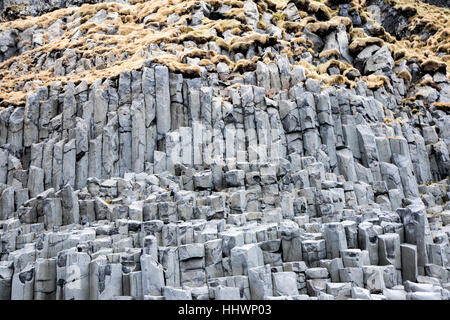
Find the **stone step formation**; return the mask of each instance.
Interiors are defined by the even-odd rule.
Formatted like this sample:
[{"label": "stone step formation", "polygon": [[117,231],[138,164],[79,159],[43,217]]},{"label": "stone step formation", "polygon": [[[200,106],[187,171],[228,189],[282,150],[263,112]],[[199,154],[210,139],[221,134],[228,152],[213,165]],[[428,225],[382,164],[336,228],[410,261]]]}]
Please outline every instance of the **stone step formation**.
[{"label": "stone step formation", "polygon": [[140,300],[207,299],[265,300],[450,300],[450,206],[449,201],[450,137],[449,30],[450,9],[412,0],[367,0],[337,1],[283,0],[123,1],[116,3],[97,1],[38,1],[2,0],[0,40],[0,300],[136,299]]}]

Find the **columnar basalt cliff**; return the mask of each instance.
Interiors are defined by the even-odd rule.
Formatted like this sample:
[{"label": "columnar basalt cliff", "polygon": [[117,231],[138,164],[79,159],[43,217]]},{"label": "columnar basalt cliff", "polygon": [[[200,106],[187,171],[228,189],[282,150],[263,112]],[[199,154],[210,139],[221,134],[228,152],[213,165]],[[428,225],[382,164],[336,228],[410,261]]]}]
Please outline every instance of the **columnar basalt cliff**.
[{"label": "columnar basalt cliff", "polygon": [[151,300],[192,299],[196,300],[251,299],[339,300],[343,299],[398,300],[450,300],[450,284],[450,154],[450,9],[414,0],[202,0],[57,1],[1,0],[0,47],[0,300],[138,299]]}]

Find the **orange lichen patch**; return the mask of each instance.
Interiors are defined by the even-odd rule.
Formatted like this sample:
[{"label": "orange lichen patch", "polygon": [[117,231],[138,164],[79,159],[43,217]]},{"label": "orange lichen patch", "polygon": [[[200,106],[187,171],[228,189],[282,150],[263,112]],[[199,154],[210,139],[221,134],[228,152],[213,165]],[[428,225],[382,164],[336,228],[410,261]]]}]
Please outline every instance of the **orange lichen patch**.
[{"label": "orange lichen patch", "polygon": [[380,46],[380,47],[384,45],[384,41],[381,39],[374,37],[366,37],[364,38],[356,38],[351,42],[349,46],[349,50],[354,54],[356,54],[363,50],[366,47],[372,45],[376,45]]}]

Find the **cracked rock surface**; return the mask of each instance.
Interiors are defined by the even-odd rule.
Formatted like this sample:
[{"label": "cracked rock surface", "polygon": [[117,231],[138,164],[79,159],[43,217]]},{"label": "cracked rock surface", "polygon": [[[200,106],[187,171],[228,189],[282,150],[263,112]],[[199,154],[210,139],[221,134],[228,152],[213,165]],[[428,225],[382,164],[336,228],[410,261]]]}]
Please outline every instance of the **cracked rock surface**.
[{"label": "cracked rock surface", "polygon": [[0,158],[0,300],[191,300],[336,300],[357,299],[380,300],[450,300],[450,114],[450,10],[436,1],[388,0],[264,0],[44,1],[6,0],[0,2]]}]

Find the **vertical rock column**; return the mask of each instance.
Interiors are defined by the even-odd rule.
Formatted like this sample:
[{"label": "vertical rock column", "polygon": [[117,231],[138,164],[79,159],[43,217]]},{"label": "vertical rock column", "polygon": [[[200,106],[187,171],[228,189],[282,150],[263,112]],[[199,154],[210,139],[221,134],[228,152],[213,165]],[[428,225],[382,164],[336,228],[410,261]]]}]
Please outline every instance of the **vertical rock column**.
[{"label": "vertical rock column", "polygon": [[132,148],[131,153],[132,169],[134,173],[139,173],[144,171],[145,158],[146,148],[146,136],[145,115],[145,111],[144,100],[143,95],[140,95],[137,100],[133,100],[130,111],[131,111],[132,129],[131,144]]}]

